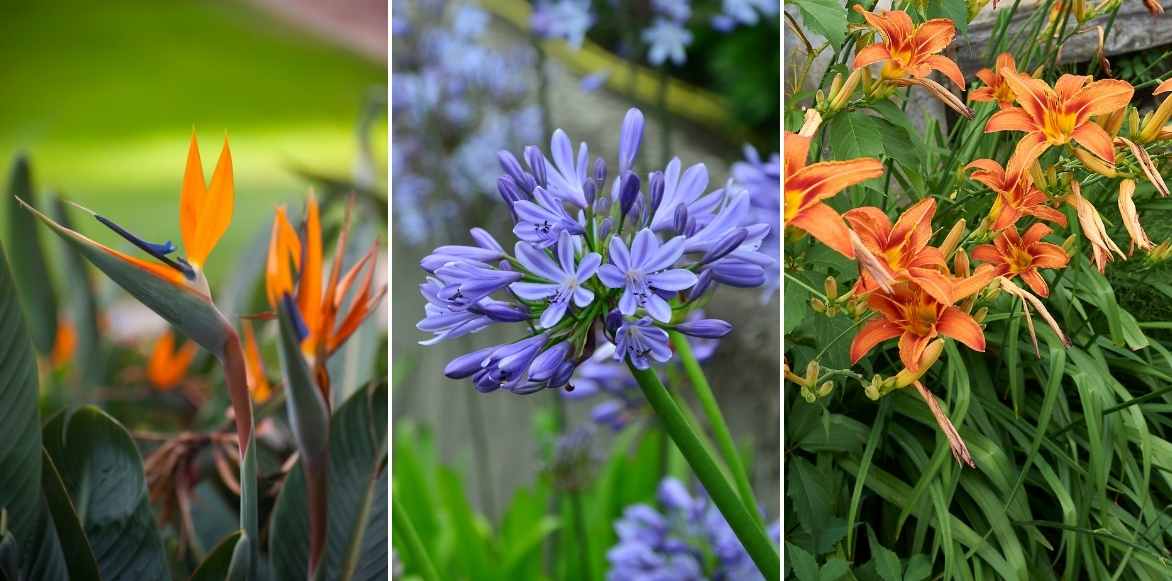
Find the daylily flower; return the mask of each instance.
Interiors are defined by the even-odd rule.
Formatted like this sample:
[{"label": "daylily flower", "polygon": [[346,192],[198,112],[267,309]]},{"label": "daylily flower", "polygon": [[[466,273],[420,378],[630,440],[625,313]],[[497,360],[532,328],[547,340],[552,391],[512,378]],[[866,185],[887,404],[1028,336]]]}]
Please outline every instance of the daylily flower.
[{"label": "daylily flower", "polygon": [[1013,91],[1020,106],[1006,108],[994,114],[987,123],[985,132],[1010,131],[1026,131],[1017,148],[1027,157],[1023,162],[1032,162],[1051,146],[1060,146],[1074,141],[1109,164],[1114,165],[1115,155],[1111,137],[1103,128],[1090,120],[1093,116],[1111,113],[1127,105],[1135,91],[1129,83],[1119,80],[1106,80],[1092,81],[1092,77],[1066,74],[1059,78],[1053,88],[1041,80],[1027,77],[1005,67],[1000,72]]},{"label": "daylily flower", "polygon": [[1012,54],[1008,52],[1003,52],[997,58],[993,68],[982,68],[975,74],[986,86],[972,90],[967,94],[972,102],[997,102],[1002,110],[1012,107],[1016,97],[1013,91],[1000,72],[1003,68],[1017,73],[1015,60]]},{"label": "daylily flower", "polygon": [[1022,215],[1027,215],[1066,226],[1066,217],[1062,212],[1048,205],[1048,196],[1036,187],[1028,170],[1033,161],[1027,159],[1029,152],[1018,148],[1004,167],[992,159],[979,159],[968,164],[965,169],[975,169],[970,178],[989,187],[998,195],[989,213],[993,219],[992,230],[997,231],[1014,225]]},{"label": "daylily flower", "polygon": [[872,158],[860,158],[842,161],[827,161],[806,165],[811,136],[786,132],[784,139],[784,223],[802,230],[841,254],[853,258],[855,254],[850,239],[850,233],[842,217],[824,201],[847,187],[881,176],[885,168],[879,160]]},{"label": "daylily flower", "polygon": [[[907,282],[895,284],[891,292],[879,291],[868,296],[868,306],[883,316],[867,322],[853,339],[850,349],[852,364],[857,362],[873,348],[888,339],[899,337],[899,356],[905,367],[912,371],[918,371],[925,349],[932,340],[941,335],[956,339],[976,351],[985,351],[985,339],[980,325],[968,314],[948,302],[942,303],[918,286]],[[975,293],[995,278],[991,269],[979,269],[976,274],[958,284],[951,293],[954,301],[965,298]]]},{"label": "daylily flower", "polygon": [[[893,225],[887,215],[875,207],[855,208],[844,213],[843,217],[858,236],[865,248],[883,263],[895,280],[906,280],[921,287],[940,302],[951,304],[951,282],[946,273],[946,258],[939,249],[928,245],[932,234],[931,220],[936,208],[935,199],[927,198],[907,209]],[[856,286],[856,293],[868,292],[880,286],[864,268]]]},{"label": "daylily flower", "polygon": [[992,244],[979,245],[972,250],[972,258],[994,265],[997,275],[1012,278],[1018,275],[1037,296],[1046,297],[1049,293],[1048,285],[1037,270],[1042,268],[1053,269],[1066,267],[1069,257],[1060,246],[1041,241],[1053,231],[1043,223],[1034,223],[1020,237],[1015,227],[1005,228]]},{"label": "daylily flower", "polygon": [[147,370],[147,377],[153,387],[161,391],[168,391],[174,388],[186,377],[188,369],[198,351],[198,345],[191,341],[187,341],[176,350],[176,338],[171,330],[166,330],[156,341],[149,360]]},{"label": "daylily flower", "polygon": [[[370,250],[343,275],[341,269],[347,242],[351,207],[347,208],[345,221],[338,238],[332,266],[323,290],[323,262],[321,228],[317,200],[311,193],[307,201],[303,239],[289,222],[284,208],[278,208],[274,221],[266,269],[266,291],[270,306],[276,308],[280,301],[295,301],[294,310],[303,353],[312,364],[316,378],[328,401],[329,382],[326,362],[376,309],[386,292],[386,284],[376,290],[374,279],[378,242],[372,243]],[[342,313],[341,309],[355,282],[358,290],[350,301],[349,311]],[[294,268],[298,273],[294,290]]]},{"label": "daylily flower", "polygon": [[1071,192],[1067,197],[1067,202],[1075,208],[1083,235],[1091,245],[1093,256],[1093,260],[1101,273],[1105,271],[1106,264],[1112,260],[1112,253],[1118,254],[1122,259],[1127,257],[1108,235],[1102,219],[1097,210],[1086,198],[1081,195],[1081,188],[1078,181],[1071,181]]},{"label": "daylily flower", "polygon": [[1120,182],[1118,197],[1118,204],[1123,223],[1131,239],[1129,247],[1129,255],[1137,245],[1140,249],[1147,250],[1155,246],[1140,224],[1137,210],[1133,200],[1135,188],[1135,181],[1126,178]]},{"label": "daylily flower", "polygon": [[248,388],[255,402],[264,403],[270,399],[272,394],[272,387],[268,380],[260,351],[251,322],[247,320],[242,320],[241,324],[243,332],[243,336],[247,381]]},{"label": "daylily flower", "polygon": [[905,11],[895,10],[877,14],[866,10],[856,4],[854,10],[862,15],[870,26],[883,36],[884,40],[866,47],[858,51],[852,65],[855,69],[879,62],[885,63],[881,74],[884,79],[925,78],[934,70],[940,71],[961,89],[965,89],[965,79],[956,63],[950,59],[938,54],[951,43],[955,35],[955,28],[952,20],[943,18],[931,19],[917,26]]}]

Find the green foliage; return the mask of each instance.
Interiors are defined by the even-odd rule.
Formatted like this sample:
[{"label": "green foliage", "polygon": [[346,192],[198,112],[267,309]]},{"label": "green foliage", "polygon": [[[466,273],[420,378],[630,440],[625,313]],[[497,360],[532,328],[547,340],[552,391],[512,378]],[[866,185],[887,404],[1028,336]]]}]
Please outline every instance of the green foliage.
[{"label": "green foliage", "polygon": [[20,154],[13,159],[6,195],[9,219],[6,242],[10,247],[20,250],[11,257],[14,276],[20,282],[17,286],[28,325],[34,344],[40,353],[47,354],[52,351],[56,337],[58,320],[58,305],[39,231],[35,222],[25,219],[19,209],[21,200],[36,207],[39,196],[33,185],[32,172],[27,156]]},{"label": "green foliage", "polygon": [[844,3],[839,0],[794,0],[793,4],[798,7],[803,17],[803,23],[811,30],[825,37],[831,44],[836,49],[841,47],[846,37],[848,11]]}]

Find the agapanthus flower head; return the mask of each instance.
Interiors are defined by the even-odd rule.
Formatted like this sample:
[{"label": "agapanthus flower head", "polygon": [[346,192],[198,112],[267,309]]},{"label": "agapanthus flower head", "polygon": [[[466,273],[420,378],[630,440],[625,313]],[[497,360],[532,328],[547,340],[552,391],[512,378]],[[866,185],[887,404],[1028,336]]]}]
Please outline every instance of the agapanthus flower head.
[{"label": "agapanthus flower head", "polygon": [[1091,76],[1063,74],[1052,87],[1042,80],[1027,77],[1005,66],[999,72],[1014,93],[1019,106],[1004,108],[989,118],[985,132],[1010,131],[1026,131],[1018,146],[1029,164],[1050,147],[1064,145],[1073,141],[1110,165],[1114,165],[1115,155],[1111,137],[1103,128],[1092,121],[1093,116],[1115,112],[1129,103],[1134,92],[1133,87],[1125,81],[1110,79],[1094,81]]},{"label": "agapanthus flower head", "polygon": [[[638,579],[700,581],[708,579],[749,581],[764,579],[724,518],[703,492],[694,495],[683,482],[669,477],[661,481],[656,497],[658,508],[645,504],[629,505],[614,526],[619,542],[606,552],[610,568],[607,574],[607,580]],[[779,542],[779,526],[770,525],[770,535],[774,542]]]},{"label": "agapanthus flower head", "polygon": [[706,193],[707,171],[700,163],[681,174],[679,159],[642,179],[633,170],[643,132],[643,114],[634,108],[626,114],[620,132],[617,173],[608,187],[608,164],[601,158],[590,159],[587,144],[580,144],[576,156],[568,136],[559,128],[551,141],[553,162],[534,146],[526,147],[521,160],[505,151],[497,156],[504,174],[497,179],[501,197],[513,211],[515,243],[511,254],[485,231],[474,228],[475,246],[441,245],[420,264],[430,275],[420,288],[428,303],[418,329],[434,334],[427,344],[473,333],[497,323],[523,323],[527,335],[513,342],[482,349],[453,360],[444,372],[451,378],[470,378],[478,390],[529,393],[546,388],[571,387],[574,370],[604,342],[614,343],[613,358],[641,369],[672,359],[667,331],[675,330],[707,339],[730,333],[731,325],[715,319],[690,319],[719,282],[737,286],[759,286],[776,263],[758,250],[770,226],[750,221],[748,192],[731,185]]}]

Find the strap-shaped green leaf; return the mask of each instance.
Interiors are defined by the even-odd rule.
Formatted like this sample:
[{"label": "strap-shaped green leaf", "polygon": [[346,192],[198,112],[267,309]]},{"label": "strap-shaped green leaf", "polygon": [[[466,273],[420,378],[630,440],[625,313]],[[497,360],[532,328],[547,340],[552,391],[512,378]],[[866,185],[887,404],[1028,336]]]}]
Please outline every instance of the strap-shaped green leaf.
[{"label": "strap-shaped green leaf", "polygon": [[61,475],[98,562],[102,580],[108,581],[169,580],[170,573],[155,517],[151,510],[141,456],[130,434],[115,420],[96,407],[86,406],[72,413],[60,413],[44,426],[45,448],[55,465],[61,469]]},{"label": "strap-shaped green leaf", "polygon": [[7,240],[9,247],[17,251],[10,256],[13,271],[31,337],[38,351],[43,354],[48,354],[52,351],[57,333],[58,305],[46,260],[46,256],[35,223],[26,219],[17,198],[35,206],[37,193],[33,188],[30,165],[27,157],[21,153],[12,162],[8,190],[8,223]]},{"label": "strap-shaped green leaf", "polygon": [[44,494],[62,546],[71,581],[101,581],[101,576],[97,562],[75,508],[57,468],[46,450],[42,449],[42,478]]},{"label": "strap-shaped green leaf", "polygon": [[19,548],[20,564],[27,578],[42,580],[68,579],[65,562],[41,492],[41,436],[37,402],[38,380],[36,362],[31,342],[25,326],[5,252],[0,247],[0,509],[7,510],[7,527]]},{"label": "strap-shaped green leaf", "polygon": [[[335,412],[330,429],[329,492],[326,571],[325,579],[345,581],[385,579],[388,573],[387,512],[387,473],[385,464],[387,448],[387,386],[381,383],[357,392]],[[308,522],[305,480],[299,465],[290,472],[274,510],[270,536],[270,549],[274,579],[305,579],[308,556]]]},{"label": "strap-shaped green leaf", "polygon": [[191,576],[190,581],[223,581],[227,578],[236,546],[243,536],[243,530],[238,530],[230,534],[216,545]]},{"label": "strap-shaped green leaf", "polygon": [[[77,341],[72,360],[75,380],[83,387],[97,387],[105,380],[106,349],[99,330],[99,318],[97,294],[91,270],[83,257],[73,245],[62,241],[60,245],[65,276],[63,292],[70,319],[75,328]],[[52,199],[52,215],[65,229],[74,229],[71,216],[66,204],[58,195]]]}]

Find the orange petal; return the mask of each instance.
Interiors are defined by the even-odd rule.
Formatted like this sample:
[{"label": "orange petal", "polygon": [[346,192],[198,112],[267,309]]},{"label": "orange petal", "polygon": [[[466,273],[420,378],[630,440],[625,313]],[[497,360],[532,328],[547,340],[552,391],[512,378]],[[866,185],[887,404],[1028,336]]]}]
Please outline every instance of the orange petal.
[{"label": "orange petal", "polygon": [[1114,165],[1115,157],[1114,146],[1111,138],[1103,128],[1093,123],[1086,123],[1075,129],[1071,136],[1073,140],[1110,165]]},{"label": "orange petal", "polygon": [[1153,90],[1153,94],[1156,95],[1171,91],[1172,91],[1172,77],[1163,81]]},{"label": "orange petal", "polygon": [[965,79],[957,64],[952,60],[946,57],[939,55],[932,55],[925,59],[931,68],[939,71],[948,78],[961,89],[966,87]]},{"label": "orange petal", "polygon": [[180,383],[186,376],[188,368],[197,352],[198,347],[193,341],[187,341],[180,349],[175,350],[175,335],[168,329],[156,342],[148,363],[147,374],[148,378],[154,387],[160,390],[165,391],[172,389]]},{"label": "orange petal", "polygon": [[971,251],[971,255],[973,259],[986,263],[997,265],[1004,263],[1004,258],[1000,252],[991,244],[984,244],[974,247]]},{"label": "orange petal", "polygon": [[957,340],[975,351],[981,352],[985,351],[985,339],[981,327],[972,317],[955,307],[947,307],[937,321],[936,328],[940,334]]},{"label": "orange petal", "polygon": [[247,383],[253,398],[257,403],[263,403],[270,399],[272,390],[267,378],[260,350],[250,321],[242,320],[241,324],[243,332]]},{"label": "orange petal", "polygon": [[1075,114],[1077,119],[1081,122],[1090,117],[1096,115],[1111,113],[1127,105],[1135,92],[1131,84],[1121,80],[1108,79],[1092,82],[1067,102],[1067,111]]},{"label": "orange petal", "polygon": [[1054,244],[1046,243],[1036,243],[1030,250],[1034,257],[1034,266],[1038,268],[1063,268],[1069,263],[1069,257],[1063,248]]},{"label": "orange petal", "polygon": [[850,160],[821,162],[807,166],[788,176],[785,185],[786,190],[797,190],[802,192],[802,207],[824,200],[853,185],[882,176],[884,172],[884,166],[879,160],[871,158],[860,158]]},{"label": "orange petal", "polygon": [[1047,297],[1049,293],[1048,285],[1045,280],[1036,269],[1031,268],[1020,273],[1020,276],[1033,293],[1040,297]]},{"label": "orange petal", "polygon": [[925,349],[935,334],[931,336],[924,336],[914,335],[910,333],[904,333],[900,336],[899,345],[899,354],[901,361],[908,370],[917,371]]},{"label": "orange petal", "polygon": [[1119,209],[1123,223],[1131,239],[1130,249],[1137,247],[1146,250],[1155,246],[1144,230],[1139,220],[1138,213],[1132,197],[1135,190],[1135,182],[1129,179],[1121,180],[1119,188],[1118,203]]},{"label": "orange petal", "polygon": [[857,52],[852,63],[852,68],[857,69],[878,62],[888,60],[892,57],[885,45],[881,43],[876,43],[862,49]]},{"label": "orange petal", "polygon": [[851,364],[855,364],[878,344],[901,335],[902,331],[901,327],[894,323],[884,319],[872,319],[861,328],[852,341],[850,349]]},{"label": "orange petal", "polygon": [[955,302],[968,297],[982,289],[997,277],[996,268],[991,265],[983,264],[976,269],[972,275],[968,277],[955,282],[951,291],[951,302]]},{"label": "orange petal", "polygon": [[817,203],[805,209],[791,220],[788,225],[804,230],[816,239],[848,258],[853,258],[855,254],[850,239],[850,232],[841,216],[825,203]]},{"label": "orange petal", "polygon": [[991,116],[986,125],[984,132],[987,133],[1003,131],[1022,131],[1029,132],[1034,130],[1035,124],[1032,118],[1022,109],[1018,107],[1013,107],[1004,109],[998,111]]},{"label": "orange petal", "polygon": [[275,215],[266,263],[266,293],[270,307],[276,308],[282,296],[293,293],[293,277],[291,265],[300,269],[301,261],[301,245],[297,233],[287,219],[284,207],[278,207]]},{"label": "orange petal", "polygon": [[950,304],[954,302],[952,298],[953,286],[952,281],[944,273],[930,269],[916,268],[908,270],[907,278],[935,300],[943,304]]},{"label": "orange petal", "polygon": [[199,216],[206,197],[206,188],[196,134],[193,129],[190,143],[181,190],[180,203],[180,217],[181,235],[185,251],[190,255],[192,248],[197,246]]},{"label": "orange petal", "polygon": [[809,149],[811,138],[791,132],[786,132],[784,138],[784,154],[785,174],[787,177],[792,174],[805,167]]},{"label": "orange petal", "polygon": [[1039,120],[1043,119],[1049,103],[1057,100],[1056,94],[1045,82],[1028,77],[1006,67],[998,71],[1013,92],[1023,111],[1033,119]]},{"label": "orange petal", "polygon": [[297,295],[298,307],[308,330],[308,340],[312,342],[320,337],[321,327],[323,260],[321,230],[318,204],[315,196],[310,192],[307,202],[305,229],[305,235]]}]

